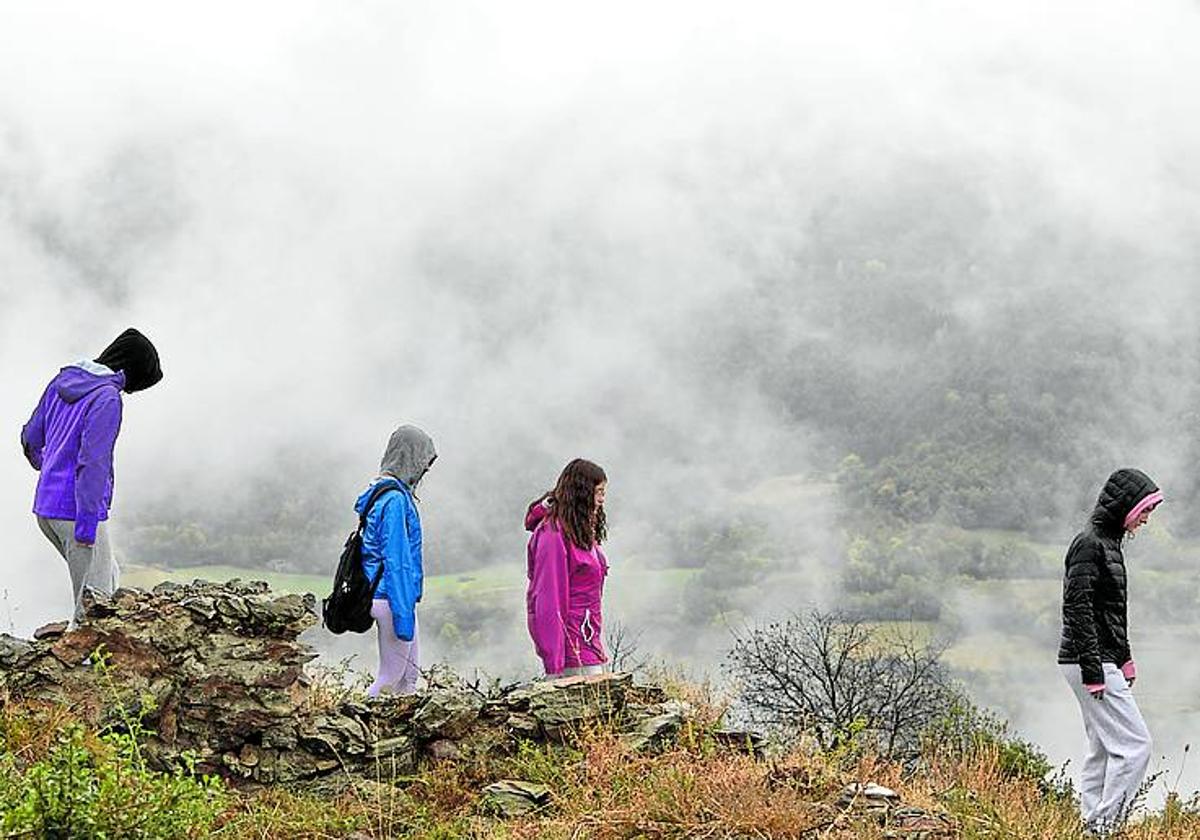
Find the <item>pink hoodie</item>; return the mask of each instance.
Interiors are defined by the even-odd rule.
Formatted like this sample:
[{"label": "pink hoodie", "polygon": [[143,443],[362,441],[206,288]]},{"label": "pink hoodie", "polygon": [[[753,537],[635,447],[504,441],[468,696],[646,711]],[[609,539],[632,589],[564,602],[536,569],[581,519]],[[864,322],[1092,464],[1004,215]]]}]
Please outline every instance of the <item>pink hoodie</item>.
[{"label": "pink hoodie", "polygon": [[536,651],[549,675],[560,674],[565,668],[604,664],[608,660],[603,647],[601,605],[604,580],[607,573],[607,560],[598,545],[585,551],[570,543],[556,522],[547,516],[550,509],[540,501],[530,506],[525,519],[526,529],[532,531],[528,546],[527,623]]}]

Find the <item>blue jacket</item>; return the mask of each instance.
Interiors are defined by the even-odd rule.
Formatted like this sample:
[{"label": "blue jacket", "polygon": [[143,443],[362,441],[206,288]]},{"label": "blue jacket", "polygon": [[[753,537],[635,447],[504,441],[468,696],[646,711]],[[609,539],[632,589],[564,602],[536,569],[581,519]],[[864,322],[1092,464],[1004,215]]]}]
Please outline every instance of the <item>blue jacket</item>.
[{"label": "blue jacket", "polygon": [[[382,562],[384,571],[375,594],[375,599],[387,599],[392,613],[395,633],[401,640],[412,641],[415,630],[415,609],[423,594],[422,533],[419,515],[410,490],[401,482],[392,478],[380,479],[393,486],[396,492],[385,491],[376,501],[367,516],[363,539],[363,566],[368,579],[373,580]],[[361,514],[377,481],[362,492],[355,505],[355,511]]]}]

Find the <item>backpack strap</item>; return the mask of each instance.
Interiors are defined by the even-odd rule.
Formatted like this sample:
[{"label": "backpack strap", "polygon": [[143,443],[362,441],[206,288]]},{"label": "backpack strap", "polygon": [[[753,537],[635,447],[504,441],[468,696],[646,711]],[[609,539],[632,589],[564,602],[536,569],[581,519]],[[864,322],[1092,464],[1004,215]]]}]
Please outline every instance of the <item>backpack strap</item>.
[{"label": "backpack strap", "polygon": [[371,583],[370,591],[372,598],[374,598],[383,575],[384,571],[384,563],[381,562],[377,571]]},{"label": "backpack strap", "polygon": [[378,499],[386,492],[390,490],[400,490],[399,486],[393,483],[389,480],[385,479],[374,488],[363,509],[359,516],[359,532],[361,533],[365,531],[367,516]]},{"label": "backpack strap", "polygon": [[[364,507],[359,519],[359,535],[365,532],[367,516],[378,499],[390,490],[400,491],[400,486],[385,479],[374,488]],[[377,591],[386,566],[381,562],[372,582],[370,592],[372,599]]]}]

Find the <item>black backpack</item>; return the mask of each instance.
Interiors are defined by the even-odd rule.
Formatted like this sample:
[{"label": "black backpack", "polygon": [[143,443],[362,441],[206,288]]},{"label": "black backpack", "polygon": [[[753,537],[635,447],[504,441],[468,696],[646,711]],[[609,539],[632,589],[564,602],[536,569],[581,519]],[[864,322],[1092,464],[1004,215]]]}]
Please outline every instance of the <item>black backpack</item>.
[{"label": "black backpack", "polygon": [[362,564],[362,538],[366,525],[366,518],[376,500],[386,492],[398,489],[392,482],[382,482],[372,492],[359,518],[358,528],[350,534],[346,542],[334,577],[332,594],[322,601],[322,623],[331,633],[340,634],[348,631],[359,633],[367,632],[374,622],[370,612],[373,598],[384,570],[382,562],[373,580],[368,580]]}]

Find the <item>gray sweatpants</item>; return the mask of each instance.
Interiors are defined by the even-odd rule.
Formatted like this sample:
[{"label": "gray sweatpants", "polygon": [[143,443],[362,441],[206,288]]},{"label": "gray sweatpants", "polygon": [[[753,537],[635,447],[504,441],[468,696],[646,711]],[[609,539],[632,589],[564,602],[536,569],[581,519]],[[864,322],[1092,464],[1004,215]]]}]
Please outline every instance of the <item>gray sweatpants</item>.
[{"label": "gray sweatpants", "polygon": [[71,579],[74,607],[72,627],[82,619],[82,598],[85,588],[110,596],[118,587],[119,569],[114,557],[108,535],[107,522],[99,522],[95,544],[91,546],[80,544],[74,538],[75,520],[51,519],[38,516],[37,521],[40,528],[66,562]]},{"label": "gray sweatpants", "polygon": [[1139,710],[1127,680],[1116,665],[1104,663],[1105,691],[1102,700],[1091,696],[1082,684],[1080,666],[1076,664],[1061,664],[1060,669],[1076,696],[1081,709],[1088,747],[1081,775],[1081,815],[1088,829],[1103,835],[1115,830],[1123,823],[1146,773],[1152,750],[1151,736]]}]

